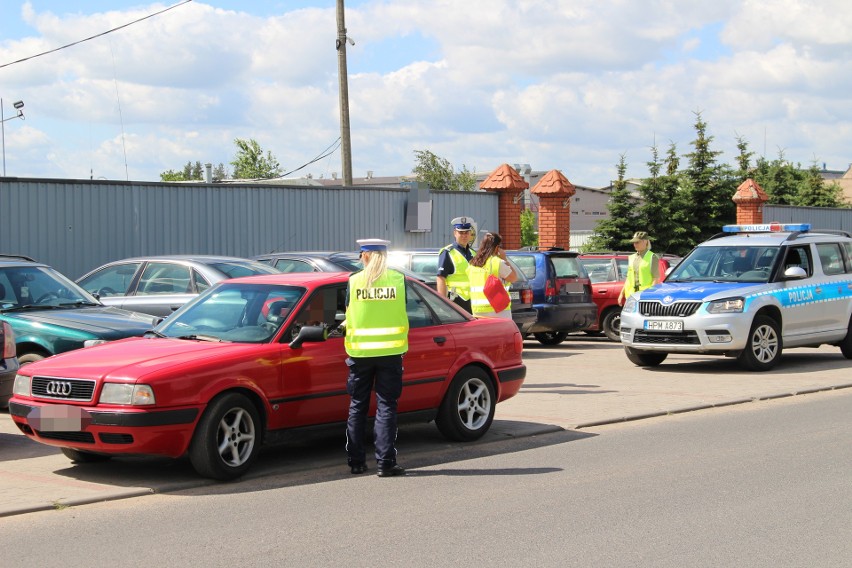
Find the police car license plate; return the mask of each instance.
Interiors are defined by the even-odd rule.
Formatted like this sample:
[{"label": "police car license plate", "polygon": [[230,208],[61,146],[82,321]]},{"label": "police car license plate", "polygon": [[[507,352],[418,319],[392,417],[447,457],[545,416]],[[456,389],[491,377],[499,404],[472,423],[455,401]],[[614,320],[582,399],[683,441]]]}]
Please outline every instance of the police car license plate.
[{"label": "police car license plate", "polygon": [[657,331],[683,331],[683,321],[677,320],[645,320],[643,329]]},{"label": "police car license plate", "polygon": [[510,291],[509,293],[511,301],[512,300],[519,300],[520,298],[520,296],[519,291]]}]

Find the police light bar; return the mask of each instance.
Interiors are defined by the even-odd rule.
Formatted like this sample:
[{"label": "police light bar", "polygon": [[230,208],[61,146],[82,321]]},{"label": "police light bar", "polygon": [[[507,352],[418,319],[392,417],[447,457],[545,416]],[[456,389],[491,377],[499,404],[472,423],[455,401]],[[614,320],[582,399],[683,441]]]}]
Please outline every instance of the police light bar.
[{"label": "police light bar", "polygon": [[775,222],[767,224],[726,225],[721,229],[727,233],[749,233],[772,232],[808,232],[811,227],[811,223],[785,224]]}]

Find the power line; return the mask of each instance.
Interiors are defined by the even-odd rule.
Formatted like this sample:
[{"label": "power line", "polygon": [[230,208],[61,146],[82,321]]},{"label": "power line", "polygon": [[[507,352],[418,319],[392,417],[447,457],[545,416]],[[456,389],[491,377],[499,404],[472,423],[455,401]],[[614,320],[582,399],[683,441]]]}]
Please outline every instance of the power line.
[{"label": "power line", "polygon": [[184,0],[184,1],[149,15],[109,30],[81,40],[31,56],[4,64],[0,64],[0,68],[2,68],[26,61],[45,55],[59,51],[108,34],[127,27],[134,24],[156,16],[192,1],[193,0]]}]

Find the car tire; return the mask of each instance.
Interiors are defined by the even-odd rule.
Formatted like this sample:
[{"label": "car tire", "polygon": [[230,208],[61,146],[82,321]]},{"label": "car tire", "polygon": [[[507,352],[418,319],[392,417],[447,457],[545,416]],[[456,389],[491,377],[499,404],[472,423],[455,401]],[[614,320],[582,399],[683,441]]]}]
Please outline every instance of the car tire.
[{"label": "car tire", "polygon": [[113,456],[93,453],[70,448],[63,447],[61,448],[62,453],[74,463],[95,463],[107,461]]},{"label": "car tire", "polygon": [[620,342],[620,316],[621,310],[617,308],[612,308],[604,314],[601,320],[601,328],[608,339],[614,342]]},{"label": "car tire", "polygon": [[845,337],[839,344],[841,351],[845,358],[852,359],[852,318],[850,318],[850,322],[848,326],[847,333]]},{"label": "car tire", "polygon": [[476,367],[468,367],[463,369],[454,377],[438,411],[436,424],[440,432],[447,438],[454,441],[471,441],[481,438],[489,429],[492,423],[496,406],[496,391],[491,379],[485,371]]},{"label": "car tire", "polygon": [[189,448],[189,458],[196,471],[202,476],[223,481],[231,480],[240,477],[249,469],[259,453],[261,437],[261,429],[259,413],[254,404],[244,395],[237,393],[228,393],[212,400],[197,426]]},{"label": "car tire", "polygon": [[42,360],[47,356],[37,353],[27,353],[18,357],[18,362],[20,366],[22,366]]},{"label": "car tire", "polygon": [[780,359],[782,351],[782,343],[779,326],[776,320],[764,315],[757,315],[753,322],[749,334],[746,348],[741,352],[737,359],[740,365],[746,370],[760,372],[769,370],[775,366]]},{"label": "car tire", "polygon": [[668,354],[666,353],[640,351],[629,347],[625,347],[625,353],[628,359],[637,366],[646,367],[654,367],[658,366],[667,358]]},{"label": "car tire", "polygon": [[533,334],[536,340],[538,340],[541,344],[551,346],[560,344],[567,338],[567,333],[563,332],[553,331],[555,332],[539,332]]}]

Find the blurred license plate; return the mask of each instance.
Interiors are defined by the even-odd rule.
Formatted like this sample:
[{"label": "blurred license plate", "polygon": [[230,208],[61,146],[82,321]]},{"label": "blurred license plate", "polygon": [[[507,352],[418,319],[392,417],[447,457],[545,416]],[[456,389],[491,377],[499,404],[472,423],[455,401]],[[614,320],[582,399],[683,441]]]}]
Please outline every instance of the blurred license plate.
[{"label": "blurred license plate", "polygon": [[91,423],[91,416],[89,412],[84,409],[78,407],[67,405],[51,405],[34,408],[27,417],[29,423],[32,428],[39,431],[50,432],[78,432],[82,430]]},{"label": "blurred license plate", "polygon": [[509,292],[510,296],[510,299],[513,300],[518,300],[520,299],[520,295],[519,291],[511,291]]},{"label": "blurred license plate", "polygon": [[683,322],[679,320],[645,320],[644,325],[644,329],[658,331],[683,331]]}]

